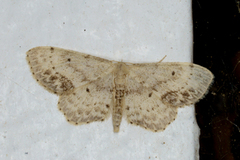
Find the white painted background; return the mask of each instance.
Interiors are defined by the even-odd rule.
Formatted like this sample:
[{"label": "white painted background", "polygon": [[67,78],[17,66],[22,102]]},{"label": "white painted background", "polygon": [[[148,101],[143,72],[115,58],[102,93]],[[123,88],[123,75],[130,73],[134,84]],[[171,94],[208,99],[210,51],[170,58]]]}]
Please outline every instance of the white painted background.
[{"label": "white painted background", "polygon": [[191,0],[173,0],[169,1],[163,0],[100,0],[71,0],[67,1],[61,0],[2,0],[0,7],[0,104],[0,159],[29,160],[57,159],[62,160],[106,160],[110,159],[121,160],[143,160],[147,159],[176,160],[187,160],[198,159],[198,142],[199,130],[195,120],[194,107],[187,107],[180,109],[177,118],[164,132],[154,133],[145,130],[128,124],[123,120],[119,133],[113,133],[111,118],[104,122],[99,122],[76,127],[67,123],[62,113],[58,111],[57,106],[58,97],[46,91],[32,78],[25,56],[26,51],[37,46],[52,46],[79,51],[89,54],[113,60],[132,62],[157,62],[167,55],[164,61],[181,62],[190,62],[192,58],[192,35]]}]

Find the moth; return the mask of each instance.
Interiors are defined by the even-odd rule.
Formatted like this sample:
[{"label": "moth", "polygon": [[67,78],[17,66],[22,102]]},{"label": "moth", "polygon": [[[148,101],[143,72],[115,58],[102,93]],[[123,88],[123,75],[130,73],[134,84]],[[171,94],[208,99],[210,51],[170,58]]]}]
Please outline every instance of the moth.
[{"label": "moth", "polygon": [[154,132],[163,131],[169,124],[175,120],[178,108],[190,105],[196,103],[199,99],[203,98],[213,80],[213,75],[208,69],[192,63],[182,62],[167,62],[145,63],[129,63],[112,61],[82,53],[55,47],[46,46],[33,48],[28,51],[26,59],[30,67],[33,76],[40,85],[50,92],[59,96],[58,105],[59,110],[64,114],[68,122],[77,125],[87,124],[96,121],[104,121],[112,115],[113,132],[119,132],[120,125],[123,117],[131,124],[139,126]]}]

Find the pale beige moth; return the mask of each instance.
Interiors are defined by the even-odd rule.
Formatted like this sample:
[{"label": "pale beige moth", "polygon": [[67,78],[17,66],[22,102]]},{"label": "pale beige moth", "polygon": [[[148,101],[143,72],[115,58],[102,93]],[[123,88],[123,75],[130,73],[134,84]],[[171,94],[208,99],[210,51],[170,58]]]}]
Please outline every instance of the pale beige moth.
[{"label": "pale beige moth", "polygon": [[129,63],[112,61],[82,53],[74,51],[53,47],[36,47],[27,52],[27,60],[34,78],[42,86],[50,92],[59,96],[58,105],[59,110],[64,114],[68,122],[77,125],[85,124],[97,121],[104,121],[112,115],[113,131],[118,133],[123,116],[130,124],[136,125],[155,132],[162,131],[176,118],[179,107],[187,106],[196,103],[199,99],[203,98],[212,82],[214,76],[209,70],[201,66],[192,63],[182,62],[133,63]]}]

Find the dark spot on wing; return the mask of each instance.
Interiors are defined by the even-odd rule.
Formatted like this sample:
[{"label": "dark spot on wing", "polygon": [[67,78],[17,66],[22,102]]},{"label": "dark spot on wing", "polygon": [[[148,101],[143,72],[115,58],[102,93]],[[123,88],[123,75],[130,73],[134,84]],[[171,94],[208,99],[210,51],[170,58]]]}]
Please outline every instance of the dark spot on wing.
[{"label": "dark spot on wing", "polygon": [[54,82],[57,78],[58,80],[58,77],[54,75],[53,75],[51,76],[50,76],[49,80],[53,81]]},{"label": "dark spot on wing", "polygon": [[181,100],[180,98],[180,102],[184,104],[188,103],[187,102],[186,100]]},{"label": "dark spot on wing", "polygon": [[177,101],[178,95],[178,91],[170,91],[161,96],[162,99],[168,103],[173,104],[174,105]]},{"label": "dark spot on wing", "polygon": [[65,76],[61,75],[60,79],[59,79],[61,84],[60,88],[64,89],[62,90],[65,91],[69,90],[73,88],[74,88],[73,83],[67,78]]},{"label": "dark spot on wing", "polygon": [[52,54],[54,52],[54,48],[52,47],[50,49]]},{"label": "dark spot on wing", "polygon": [[74,88],[72,81],[70,80],[66,77],[60,74],[56,74],[49,76],[44,76],[49,74],[48,70],[47,72],[46,72],[42,75],[39,74],[39,77],[43,83],[42,85],[46,87],[52,89],[50,90],[54,92],[55,93],[59,92],[57,91],[64,92],[62,91],[67,91]]},{"label": "dark spot on wing", "polygon": [[145,82],[146,81],[141,81],[140,84],[144,84]]},{"label": "dark spot on wing", "polygon": [[182,93],[182,96],[185,98],[189,98],[190,96],[190,94],[186,91]]},{"label": "dark spot on wing", "polygon": [[152,90],[156,91],[157,92],[159,91],[157,89],[153,87]]},{"label": "dark spot on wing", "polygon": [[152,93],[149,93],[149,97],[153,96],[152,95]]},{"label": "dark spot on wing", "polygon": [[49,70],[47,70],[42,74],[46,75],[50,75],[51,73],[51,71]]}]

